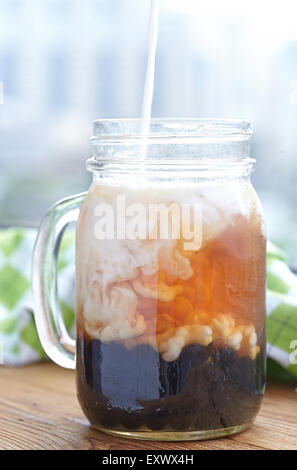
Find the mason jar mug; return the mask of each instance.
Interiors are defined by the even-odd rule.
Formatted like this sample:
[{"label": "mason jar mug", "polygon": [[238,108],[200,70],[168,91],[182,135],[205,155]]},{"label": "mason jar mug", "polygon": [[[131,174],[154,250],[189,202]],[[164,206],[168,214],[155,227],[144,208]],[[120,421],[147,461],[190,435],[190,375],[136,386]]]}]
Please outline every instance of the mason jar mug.
[{"label": "mason jar mug", "polygon": [[[149,136],[144,139],[141,134],[139,120],[95,120],[92,142],[92,156],[87,162],[87,167],[94,175],[89,192],[68,198],[56,204],[47,214],[41,225],[34,250],[33,277],[36,323],[42,344],[49,357],[62,366],[76,369],[78,399],[85,414],[92,426],[107,433],[134,438],[162,440],[183,440],[211,438],[237,433],[249,427],[258,412],[265,386],[265,231],[261,205],[250,180],[255,161],[249,156],[252,133],[248,122],[227,120],[152,120]],[[76,306],[77,334],[75,342],[69,335],[64,325],[57,296],[57,255],[63,232],[68,224],[77,220],[76,235]]]}]

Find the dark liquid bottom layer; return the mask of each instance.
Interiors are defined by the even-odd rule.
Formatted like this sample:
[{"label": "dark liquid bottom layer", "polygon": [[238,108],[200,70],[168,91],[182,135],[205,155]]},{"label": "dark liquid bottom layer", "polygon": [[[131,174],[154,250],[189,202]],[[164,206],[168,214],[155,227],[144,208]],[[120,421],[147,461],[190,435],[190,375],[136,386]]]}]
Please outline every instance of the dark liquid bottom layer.
[{"label": "dark liquid bottom layer", "polygon": [[248,356],[240,357],[230,348],[217,348],[212,344],[206,347],[191,345],[184,347],[179,358],[172,362],[167,362],[150,346],[142,345],[129,350],[119,343],[104,344],[95,339],[87,341],[82,335],[78,340],[77,365],[77,381],[79,402],[91,424],[109,429],[129,430],[146,429],[154,431],[197,431],[221,429],[250,423],[258,412],[264,390],[265,357],[261,352],[253,362]]}]

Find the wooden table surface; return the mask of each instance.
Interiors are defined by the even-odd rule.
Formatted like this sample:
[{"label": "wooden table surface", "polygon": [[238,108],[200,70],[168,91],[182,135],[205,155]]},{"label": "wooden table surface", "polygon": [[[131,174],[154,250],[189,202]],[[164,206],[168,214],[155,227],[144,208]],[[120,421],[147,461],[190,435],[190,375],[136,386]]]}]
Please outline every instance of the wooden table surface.
[{"label": "wooden table surface", "polygon": [[157,450],[164,449],[168,450],[235,449],[297,449],[297,394],[292,384],[270,383],[259,415],[254,426],[246,432],[226,438],[207,441],[177,442],[161,443],[149,441],[137,441],[108,436],[90,428],[77,402],[75,388],[75,377],[73,371],[65,370],[53,364],[40,364],[21,368],[0,368],[0,450],[15,449],[86,449],[119,450],[142,449]]}]

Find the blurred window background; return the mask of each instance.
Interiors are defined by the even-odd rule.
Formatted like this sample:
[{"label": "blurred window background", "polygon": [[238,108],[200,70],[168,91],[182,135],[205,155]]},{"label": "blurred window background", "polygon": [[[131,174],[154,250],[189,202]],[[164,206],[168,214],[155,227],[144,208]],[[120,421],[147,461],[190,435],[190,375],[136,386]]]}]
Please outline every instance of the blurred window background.
[{"label": "blurred window background", "polygon": [[[37,225],[47,208],[59,198],[87,189],[91,177],[85,170],[85,161],[89,154],[89,138],[92,132],[92,119],[140,116],[146,58],[147,30],[149,0],[0,0],[0,80],[3,84],[4,101],[0,108],[0,225]],[[246,3],[235,0],[161,0],[160,32],[157,56],[155,96],[153,106],[153,117],[222,117],[251,119],[255,135],[252,149],[258,163],[253,181],[265,207],[269,237],[290,252],[292,265],[297,268],[297,26],[297,0],[250,0]]]}]

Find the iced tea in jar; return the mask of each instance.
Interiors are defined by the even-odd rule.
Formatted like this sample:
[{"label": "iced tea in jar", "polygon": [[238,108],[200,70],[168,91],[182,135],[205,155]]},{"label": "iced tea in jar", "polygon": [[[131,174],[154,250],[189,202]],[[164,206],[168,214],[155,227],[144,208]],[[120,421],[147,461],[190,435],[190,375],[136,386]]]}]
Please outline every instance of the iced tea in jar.
[{"label": "iced tea in jar", "polygon": [[[36,320],[43,346],[51,358],[65,367],[76,367],[78,399],[91,425],[105,432],[128,437],[162,440],[182,440],[211,438],[240,432],[251,425],[259,409],[265,386],[265,231],[261,205],[250,180],[255,161],[250,157],[250,141],[252,133],[248,122],[227,120],[152,120],[150,135],[143,141],[140,132],[140,122],[136,120],[95,121],[92,143],[93,153],[86,166],[93,174],[93,182],[87,194],[73,197],[58,203],[48,214],[42,225],[35,249],[33,282],[37,312]],[[81,204],[76,231],[76,308],[77,324],[76,357],[74,361],[74,344],[64,327],[57,303],[52,299],[53,277],[49,261],[55,254],[65,225],[76,218]]]}]

